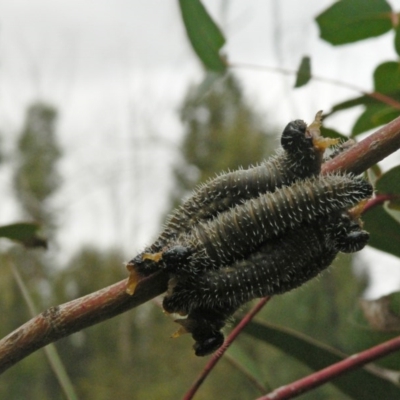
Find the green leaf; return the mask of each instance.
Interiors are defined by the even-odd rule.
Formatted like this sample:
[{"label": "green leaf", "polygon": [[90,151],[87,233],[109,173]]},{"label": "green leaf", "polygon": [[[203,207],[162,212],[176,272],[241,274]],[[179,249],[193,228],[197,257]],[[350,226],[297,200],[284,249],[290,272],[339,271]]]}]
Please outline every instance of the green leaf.
[{"label": "green leaf", "polygon": [[383,207],[374,207],[363,215],[364,227],[370,234],[370,239],[368,244],[378,249],[391,254],[400,258],[400,224],[385,211]]},{"label": "green leaf", "polygon": [[[309,367],[314,370],[319,370],[342,360],[345,356],[338,351],[297,332],[280,327],[273,326],[269,324],[253,321],[245,328],[244,332],[268,344],[275,346],[289,355],[297,359]],[[382,378],[372,373],[364,368],[361,368],[348,373],[330,382],[344,393],[356,399],[370,400],[383,399],[391,399],[400,398],[400,388],[389,381]]]},{"label": "green leaf", "polygon": [[381,35],[387,32],[392,28],[391,15],[391,6],[384,0],[343,0],[335,3],[316,18],[320,31],[320,37],[325,40],[334,45],[339,45],[353,42]]},{"label": "green leaf", "polygon": [[[389,295],[382,298],[371,300],[361,299],[356,307],[354,307],[353,312],[348,317],[348,321],[351,326],[351,331],[348,336],[348,343],[355,353],[362,351],[381,344],[395,338],[399,335],[398,326],[398,313],[395,299],[389,299]],[[399,352],[394,352],[387,356],[376,361],[376,365],[381,368],[389,369],[389,371],[381,370],[383,374],[388,373],[388,378],[391,374],[391,381],[395,380],[400,383],[398,367],[400,363],[400,356]]]},{"label": "green leaf", "polygon": [[302,59],[296,75],[296,81],[294,87],[297,88],[305,85],[310,81],[311,77],[311,62],[310,57],[306,56],[302,58]]},{"label": "green leaf", "polygon": [[374,104],[378,103],[378,101],[368,96],[364,95],[362,96],[339,103],[333,106],[330,112],[324,115],[325,118],[337,112],[361,105],[365,105]]},{"label": "green leaf", "polygon": [[386,213],[387,213],[394,219],[399,223],[400,223],[400,212],[398,206],[398,202],[396,205],[395,201],[392,207],[390,207],[391,201],[390,204],[385,204],[383,207]]},{"label": "green leaf", "polygon": [[39,228],[39,225],[32,223],[16,223],[11,225],[0,226],[0,237],[2,237],[19,242],[27,247],[47,247],[46,241],[41,238],[36,234]]},{"label": "green leaf", "polygon": [[390,200],[387,206],[387,209],[386,209],[394,218],[400,222],[400,214],[399,216],[400,208],[400,198],[398,195],[396,199],[394,199]]},{"label": "green leaf", "polygon": [[384,174],[378,179],[377,179],[375,187],[379,194],[391,194],[398,195],[398,199],[394,199],[384,206],[385,211],[400,224],[400,166],[396,166]]},{"label": "green leaf", "polygon": [[261,374],[260,366],[255,363],[253,358],[245,351],[234,341],[229,348],[228,353],[243,369],[250,376],[256,381],[263,384],[265,377]]},{"label": "green leaf", "polygon": [[225,43],[225,39],[219,28],[211,18],[202,4],[199,0],[179,0],[180,9],[188,37],[194,50],[206,68],[207,69],[218,72],[224,72],[226,69],[226,63],[221,57],[219,53],[220,50]]},{"label": "green leaf", "polygon": [[378,92],[389,95],[393,93],[399,94],[400,86],[400,62],[390,61],[378,65],[373,74],[374,78],[374,87],[376,92]]},{"label": "green leaf", "polygon": [[376,189],[379,193],[384,194],[400,194],[400,166],[396,166],[382,175],[376,182]]},{"label": "green leaf", "polygon": [[[342,102],[335,105],[327,116],[329,116],[339,111],[362,105],[366,106],[365,110],[361,114],[354,125],[352,131],[352,136],[354,136],[387,123],[394,119],[400,115],[400,111],[370,96],[364,95],[359,97]],[[374,71],[374,91],[390,96],[398,102],[400,99],[400,63],[391,61],[380,64]]]},{"label": "green leaf", "polygon": [[398,55],[400,55],[400,24],[398,24],[395,29],[395,42],[394,40],[395,49]]},{"label": "green leaf", "polygon": [[378,103],[368,106],[364,111],[359,117],[352,128],[352,132],[351,136],[353,137],[359,134],[380,126],[390,122],[396,118],[400,115],[400,111],[383,103]]}]

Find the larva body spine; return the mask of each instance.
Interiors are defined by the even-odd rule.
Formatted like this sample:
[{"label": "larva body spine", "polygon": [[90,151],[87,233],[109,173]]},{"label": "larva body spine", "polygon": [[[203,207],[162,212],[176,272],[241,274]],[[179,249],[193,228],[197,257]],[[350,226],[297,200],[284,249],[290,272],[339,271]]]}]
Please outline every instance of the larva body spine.
[{"label": "larva body spine", "polygon": [[199,223],[212,219],[217,215],[244,201],[255,197],[263,193],[272,192],[285,185],[289,185],[298,180],[319,174],[322,162],[323,151],[314,145],[315,137],[308,132],[306,123],[301,120],[296,120],[289,123],[282,132],[281,143],[282,147],[277,151],[276,155],[254,167],[221,174],[208,182],[200,186],[187,201],[171,214],[163,231],[152,247],[150,251],[158,251],[174,238],[181,234],[188,232],[191,228]]},{"label": "larva body spine", "polygon": [[[359,221],[346,212],[348,208],[371,195],[373,187],[360,178],[349,175],[339,175],[319,176],[325,148],[333,143],[328,139],[318,139],[321,113],[318,113],[315,120],[308,128],[303,121],[292,121],[284,130],[281,140],[282,147],[275,157],[253,168],[223,174],[197,189],[192,197],[173,213],[169,219],[166,227],[155,242],[129,263],[132,278],[128,293],[133,294],[138,277],[150,274],[161,268],[170,274],[169,288],[163,304],[165,311],[187,314],[187,318],[178,321],[186,332],[190,332],[196,342],[194,348],[197,355],[208,355],[222,345],[224,338],[221,330],[227,318],[246,302],[257,297],[282,293],[298,286],[310,279],[329,266],[339,251],[348,252],[359,251],[368,241],[368,234],[362,230]],[[347,149],[344,144],[337,152]]]},{"label": "larva body spine", "polygon": [[284,293],[297,287],[314,277],[331,264],[339,251],[346,251],[351,248],[355,251],[361,250],[368,241],[369,235],[362,230],[358,221],[354,221],[345,213],[336,213],[331,216],[322,218],[310,223],[304,223],[296,229],[292,230],[286,235],[278,238],[268,245],[263,245],[246,259],[234,263],[228,267],[223,267],[195,276],[191,275],[181,281],[172,282],[169,293],[164,302],[164,308],[169,312],[189,313],[197,308],[226,309],[236,308],[255,298]]},{"label": "larva body spine", "polygon": [[370,235],[361,229],[360,222],[345,212],[324,217],[290,231],[286,236],[276,239],[272,246],[263,246],[247,259],[235,263],[231,266],[205,272],[197,277],[189,276],[185,279],[171,280],[169,290],[163,302],[164,309],[169,312],[178,312],[182,315],[187,314],[187,319],[177,321],[186,332],[190,332],[196,342],[194,346],[196,355],[203,356],[212,353],[223,344],[223,335],[220,331],[229,317],[241,306],[254,298],[283,293],[297,287],[317,275],[329,266],[339,251],[361,250],[366,244]]},{"label": "larva body spine", "polygon": [[184,262],[177,264],[176,259],[169,265],[166,259],[166,267],[171,273],[181,273],[196,274],[205,269],[213,269],[229,265],[236,261],[244,259],[257,250],[260,245],[266,244],[273,239],[283,235],[289,230],[297,228],[306,222],[312,222],[319,218],[349,207],[368,197],[372,194],[372,188],[369,183],[359,178],[348,175],[330,175],[317,177],[296,183],[291,186],[281,188],[272,193],[266,193],[255,199],[249,200],[219,215],[211,221],[199,224],[192,230],[191,234],[178,237],[177,242],[171,244],[171,250],[176,246],[187,247],[191,250]]},{"label": "larva body spine", "polygon": [[292,121],[284,129],[281,138],[281,147],[275,156],[265,161],[261,165],[244,170],[240,170],[222,174],[205,184],[201,185],[187,201],[173,212],[169,218],[165,228],[154,243],[131,261],[137,273],[142,276],[148,275],[156,271],[159,267],[157,263],[150,260],[143,260],[142,254],[160,252],[171,246],[171,242],[176,241],[177,237],[187,234],[198,224],[214,219],[220,214],[245,201],[268,192],[273,192],[280,187],[290,185],[295,181],[318,175],[320,171],[325,148],[333,144],[332,140],[320,137],[321,116],[322,112],[318,112],[313,123],[308,126],[301,120]]}]

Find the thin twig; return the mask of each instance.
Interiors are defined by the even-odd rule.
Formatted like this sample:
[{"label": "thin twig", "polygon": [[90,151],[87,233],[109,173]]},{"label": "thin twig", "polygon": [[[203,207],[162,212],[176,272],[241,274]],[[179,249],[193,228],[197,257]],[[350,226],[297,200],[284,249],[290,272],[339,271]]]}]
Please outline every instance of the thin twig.
[{"label": "thin twig", "polygon": [[[357,86],[353,84],[339,80],[312,74],[311,78],[315,80],[333,85],[337,87],[342,87],[362,94],[366,96],[388,105],[395,109],[400,110],[400,103],[391,97],[379,92],[368,92]],[[249,69],[273,72],[282,75],[289,75],[294,76],[298,74],[298,71],[295,70],[278,67],[265,66],[253,64],[232,62],[228,64],[230,68]]]},{"label": "thin twig", "polygon": [[368,201],[365,205],[363,209],[363,213],[365,213],[375,207],[382,205],[387,201],[397,200],[400,199],[400,195],[390,194],[379,194],[369,200]]},{"label": "thin twig", "polygon": [[[109,319],[143,303],[166,291],[168,276],[162,273],[156,273],[140,282],[133,297],[125,293],[127,279],[98,291],[60,306],[52,307],[21,326],[0,341],[0,373],[7,369],[36,350],[61,338],[105,320]],[[331,173],[337,171],[346,171],[359,174],[387,156],[400,148],[400,117],[399,117],[345,152],[324,164],[323,173]]]},{"label": "thin twig", "polygon": [[203,382],[222,356],[223,356],[226,351],[239,334],[242,332],[245,327],[253,318],[264,306],[268,301],[271,297],[266,297],[261,299],[251,311],[245,315],[238,325],[233,329],[225,341],[222,347],[214,354],[210,360],[206,365],[201,373],[184,396],[182,400],[191,400]]},{"label": "thin twig", "polygon": [[325,383],[343,374],[351,371],[364,365],[394,352],[400,350],[400,337],[388,341],[349,357],[344,360],[334,364],[297,381],[293,382],[288,385],[283,386],[266,395],[259,398],[256,400],[282,400],[291,399],[310,390],[320,386]]}]

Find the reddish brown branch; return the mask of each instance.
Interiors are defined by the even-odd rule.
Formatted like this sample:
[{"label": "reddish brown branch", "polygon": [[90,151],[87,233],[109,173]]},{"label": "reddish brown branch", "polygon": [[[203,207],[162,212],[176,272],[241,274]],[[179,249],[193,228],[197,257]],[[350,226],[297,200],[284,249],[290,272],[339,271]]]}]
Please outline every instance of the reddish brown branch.
[{"label": "reddish brown branch", "polygon": [[[153,275],[142,281],[135,292],[135,296],[130,296],[125,293],[127,279],[99,291],[60,306],[50,308],[20,327],[0,341],[0,372],[4,371],[34,351],[61,338],[110,318],[139,305],[164,292],[167,287],[167,276],[161,273]],[[324,164],[323,173],[328,173],[336,171],[347,171],[357,174],[362,172],[395,151],[400,148],[400,117],[393,121],[356,145],[332,160]]]},{"label": "reddish brown branch", "polygon": [[191,387],[184,396],[182,400],[191,400],[203,382],[211,371],[215,366],[219,360],[224,354],[229,347],[236,338],[243,330],[246,326],[254,317],[264,306],[268,301],[271,297],[266,297],[261,299],[251,311],[245,315],[238,325],[234,328],[225,341],[223,345],[212,357]]},{"label": "reddish brown branch", "polygon": [[64,337],[124,312],[145,302],[164,292],[167,286],[167,274],[156,273],[140,282],[133,297],[125,293],[127,280],[122,281],[98,291],[59,306],[52,307],[30,320],[0,341],[0,372],[4,371],[36,350]]},{"label": "reddish brown branch", "polygon": [[398,200],[400,197],[399,195],[391,194],[379,194],[367,201],[363,209],[363,213],[364,213],[380,205],[382,205],[387,201],[394,200]]},{"label": "reddish brown branch", "polygon": [[297,381],[281,387],[277,389],[265,396],[260,397],[258,400],[281,400],[290,399],[321,385],[347,372],[351,371],[368,363],[383,357],[396,351],[400,350],[400,337],[388,341],[376,346],[357,354],[351,356],[337,363],[323,369]]},{"label": "reddish brown branch", "polygon": [[391,122],[352,147],[323,165],[322,172],[324,174],[332,172],[341,172],[346,171],[356,174],[360,174],[400,148],[400,116]]}]

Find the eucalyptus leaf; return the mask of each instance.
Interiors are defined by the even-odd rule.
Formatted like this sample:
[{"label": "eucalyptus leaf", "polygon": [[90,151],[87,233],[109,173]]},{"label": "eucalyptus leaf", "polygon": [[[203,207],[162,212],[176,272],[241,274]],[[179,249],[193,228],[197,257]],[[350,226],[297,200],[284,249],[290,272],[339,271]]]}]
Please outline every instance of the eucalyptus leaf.
[{"label": "eucalyptus leaf", "polygon": [[391,8],[388,2],[384,0],[342,0],[335,3],[319,15],[316,20],[320,30],[320,37],[333,45],[339,45],[353,42],[381,35],[391,30],[392,26],[391,17]]},{"label": "eucalyptus leaf", "polygon": [[376,187],[377,191],[381,194],[400,194],[400,166],[396,166],[385,173],[378,179],[376,183]]},{"label": "eucalyptus leaf", "polygon": [[394,40],[395,49],[398,55],[400,55],[400,24],[397,24],[397,27],[395,29],[395,42]]},{"label": "eucalyptus leaf", "polygon": [[27,247],[46,247],[47,245],[45,240],[38,236],[39,225],[34,223],[16,223],[8,225],[0,226],[0,237],[6,238],[20,243]]},{"label": "eucalyptus leaf", "polygon": [[306,56],[302,58],[302,59],[296,75],[296,81],[294,87],[297,88],[305,85],[310,81],[311,77],[311,61],[310,57]]},{"label": "eucalyptus leaf", "polygon": [[378,249],[389,253],[400,258],[400,223],[398,222],[385,211],[383,207],[374,207],[363,215],[364,227],[370,234],[370,239],[368,244]]},{"label": "eucalyptus leaf", "polygon": [[199,0],[179,0],[179,4],[183,20],[188,37],[194,50],[201,61],[208,70],[219,72],[224,72],[226,69],[226,63],[220,55],[220,50],[225,43],[225,39],[221,31],[208,13],[205,8]]},{"label": "eucalyptus leaf", "polygon": [[355,123],[352,129],[352,137],[390,122],[396,118],[400,115],[400,110],[395,109],[383,103],[378,103],[373,105],[368,106],[364,111],[358,118]]},{"label": "eucalyptus leaf", "polygon": [[373,79],[374,77],[374,87],[376,92],[384,93],[389,95],[393,93],[397,94],[400,90],[400,63],[396,61],[388,61],[390,62],[385,62],[377,66],[374,72]]},{"label": "eucalyptus leaf", "polygon": [[[244,330],[245,333],[250,335],[257,339],[274,346],[300,361],[312,369],[317,370],[327,367],[342,360],[346,356],[336,350],[300,333],[283,328],[257,321],[251,321]],[[389,381],[375,374],[364,368],[360,368],[335,379],[331,383],[344,393],[356,399],[370,400],[383,399],[393,399],[400,398],[400,388]]]},{"label": "eucalyptus leaf", "polygon": [[325,114],[325,116],[329,116],[339,111],[341,111],[355,107],[361,105],[365,105],[374,104],[378,103],[378,101],[368,96],[364,95],[363,95],[334,105],[329,113]]},{"label": "eucalyptus leaf", "polygon": [[235,342],[233,342],[229,348],[228,353],[235,361],[241,365],[243,369],[247,371],[248,375],[252,376],[254,380],[259,381],[262,385],[266,378],[261,374],[260,366],[255,363],[254,359]]}]

